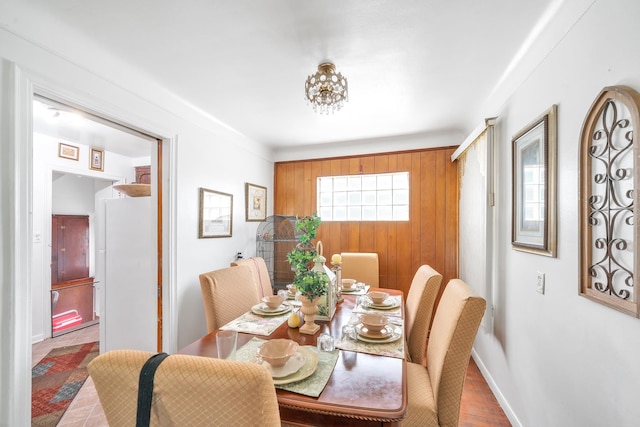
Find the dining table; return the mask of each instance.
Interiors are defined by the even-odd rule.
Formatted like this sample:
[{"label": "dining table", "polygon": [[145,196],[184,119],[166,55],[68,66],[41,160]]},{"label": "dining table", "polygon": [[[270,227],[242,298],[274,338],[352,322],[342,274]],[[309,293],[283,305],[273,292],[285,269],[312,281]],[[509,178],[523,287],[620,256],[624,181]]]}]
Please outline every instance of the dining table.
[{"label": "dining table", "polygon": [[[337,304],[335,313],[331,320],[325,321],[315,320],[321,329],[313,335],[301,334],[298,328],[290,328],[286,320],[268,335],[259,335],[239,331],[237,341],[238,352],[260,340],[268,340],[282,338],[294,340],[301,346],[312,346],[314,351],[320,333],[329,333],[336,344],[334,352],[335,365],[328,375],[328,380],[317,396],[311,396],[276,387],[276,391],[282,422],[298,425],[329,426],[397,426],[406,415],[407,407],[407,392],[406,363],[402,349],[404,345],[404,333],[399,344],[400,350],[397,354],[377,353],[356,347],[338,345],[346,340],[343,334],[343,326],[353,324],[358,312],[363,312],[357,295],[343,294],[342,301]],[[217,357],[216,334],[219,329],[206,335],[180,350],[179,354],[184,354],[208,357]],[[399,309],[396,311],[398,324],[402,325],[404,314],[404,299],[401,291],[392,289],[379,289],[401,301]],[[370,349],[376,345],[366,345]]]}]

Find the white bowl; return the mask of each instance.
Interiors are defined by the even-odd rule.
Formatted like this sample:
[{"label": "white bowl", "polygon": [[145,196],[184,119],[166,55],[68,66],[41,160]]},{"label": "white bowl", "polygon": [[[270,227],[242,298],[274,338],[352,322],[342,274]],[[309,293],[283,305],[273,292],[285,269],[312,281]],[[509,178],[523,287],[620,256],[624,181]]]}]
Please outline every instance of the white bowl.
[{"label": "white bowl", "polygon": [[388,318],[383,315],[375,313],[368,313],[360,316],[360,320],[362,324],[366,327],[369,332],[375,333],[379,333],[389,322]]},{"label": "white bowl", "polygon": [[373,292],[368,292],[367,295],[371,300],[374,304],[382,304],[386,299],[389,295],[387,292],[377,291],[371,291]]},{"label": "white bowl", "polygon": [[350,289],[355,285],[356,281],[355,279],[342,279],[342,287],[345,289]]},{"label": "white bowl", "polygon": [[274,339],[265,342],[258,348],[257,352],[259,356],[273,367],[279,367],[284,366],[291,356],[293,356],[297,351],[299,346],[297,342],[287,339]]},{"label": "white bowl", "polygon": [[262,300],[269,308],[274,310],[278,308],[282,303],[285,299],[285,298],[279,295],[273,295],[269,296],[265,296]]}]

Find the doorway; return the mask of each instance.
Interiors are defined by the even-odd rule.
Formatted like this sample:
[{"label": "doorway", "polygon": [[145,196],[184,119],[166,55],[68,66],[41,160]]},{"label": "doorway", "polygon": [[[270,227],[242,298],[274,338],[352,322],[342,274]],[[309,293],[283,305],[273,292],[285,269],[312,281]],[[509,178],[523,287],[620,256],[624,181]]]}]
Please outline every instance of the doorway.
[{"label": "doorway", "polygon": [[[155,233],[154,259],[153,295],[159,295],[153,306],[159,308],[153,315],[157,351],[162,349],[162,326],[161,317],[162,297],[162,167],[162,140],[150,136],[115,122],[97,116],[59,101],[35,95],[33,109],[34,177],[34,254],[33,265],[34,277],[42,277],[42,282],[33,281],[32,288],[34,318],[32,336],[33,341],[51,337],[53,308],[51,304],[51,266],[51,219],[53,214],[87,214],[91,220],[90,277],[95,277],[96,291],[93,296],[98,317],[103,314],[105,295],[109,290],[105,270],[104,226],[105,222],[102,200],[127,197],[113,189],[113,184],[124,184],[136,182],[136,167],[146,167],[150,169],[153,192],[149,222],[153,224]],[[77,190],[54,192],[56,178],[61,177],[89,181],[88,195],[79,199]],[[90,161],[90,155],[100,153],[100,168]],[[107,334],[101,323],[101,341]]]}]

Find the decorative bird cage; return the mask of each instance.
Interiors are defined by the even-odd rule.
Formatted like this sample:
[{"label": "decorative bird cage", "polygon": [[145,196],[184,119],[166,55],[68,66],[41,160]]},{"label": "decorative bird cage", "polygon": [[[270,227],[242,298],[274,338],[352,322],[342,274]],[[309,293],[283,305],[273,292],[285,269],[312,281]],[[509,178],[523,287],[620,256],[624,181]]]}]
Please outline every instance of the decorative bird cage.
[{"label": "decorative bird cage", "polygon": [[295,230],[296,216],[273,215],[268,217],[260,223],[257,229],[256,242],[256,256],[263,258],[267,266],[274,291],[281,289],[286,289],[286,285],[293,282],[294,274],[287,259],[287,255],[297,244],[300,233]]}]

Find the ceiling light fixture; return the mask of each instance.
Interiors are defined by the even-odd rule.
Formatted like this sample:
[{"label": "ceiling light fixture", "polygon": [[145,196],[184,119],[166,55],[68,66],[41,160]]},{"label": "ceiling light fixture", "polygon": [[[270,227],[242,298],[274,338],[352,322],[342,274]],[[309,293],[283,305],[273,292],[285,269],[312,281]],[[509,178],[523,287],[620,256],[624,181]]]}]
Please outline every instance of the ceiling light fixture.
[{"label": "ceiling light fixture", "polygon": [[333,113],[341,109],[348,100],[348,90],[347,79],[340,73],[336,73],[334,64],[330,63],[323,63],[318,66],[318,70],[315,74],[308,76],[305,85],[305,93],[307,101],[312,105],[313,109],[321,114],[326,114]]}]

